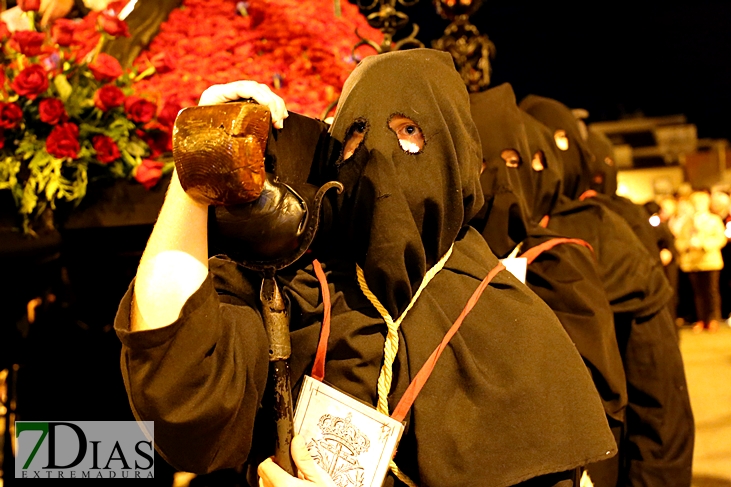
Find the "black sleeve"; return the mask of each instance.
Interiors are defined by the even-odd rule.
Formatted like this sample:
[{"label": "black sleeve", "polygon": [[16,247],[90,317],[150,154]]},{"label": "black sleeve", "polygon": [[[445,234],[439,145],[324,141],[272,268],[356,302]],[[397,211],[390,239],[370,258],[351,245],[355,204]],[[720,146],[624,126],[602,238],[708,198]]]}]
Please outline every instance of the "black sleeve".
[{"label": "black sleeve", "polygon": [[685,487],[690,486],[694,438],[694,424],[681,355],[676,339],[673,320],[667,309],[663,309],[651,317],[634,321],[626,337],[620,338],[620,342],[626,342],[625,362],[628,385],[627,432],[623,448],[629,476],[627,485]]},{"label": "black sleeve", "polygon": [[[169,463],[180,470],[203,473],[218,469],[238,466],[244,463],[251,447],[254,420],[266,386],[268,362],[267,340],[259,310],[247,304],[251,299],[245,286],[240,286],[238,295],[234,293],[236,274],[234,269],[211,262],[211,274],[185,304],[178,319],[171,325],[156,330],[129,332],[133,284],[120,305],[115,321],[115,329],[123,344],[121,364],[125,385],[134,414],[139,420],[154,420],[154,436],[156,448]],[[221,269],[232,271],[233,281],[220,274]],[[214,284],[214,278],[223,293],[220,297]]]}]

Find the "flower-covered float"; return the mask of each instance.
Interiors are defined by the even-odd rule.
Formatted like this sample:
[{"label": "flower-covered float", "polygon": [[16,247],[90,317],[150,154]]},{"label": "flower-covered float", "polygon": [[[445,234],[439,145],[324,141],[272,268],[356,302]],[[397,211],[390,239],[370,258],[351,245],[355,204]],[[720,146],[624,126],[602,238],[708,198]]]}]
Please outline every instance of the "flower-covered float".
[{"label": "flower-covered float", "polygon": [[[12,32],[0,22],[4,70],[0,71],[0,192],[9,192],[14,202],[18,225],[31,234],[40,215],[50,215],[60,204],[70,208],[79,204],[93,185],[118,179],[135,181],[149,190],[173,167],[170,156],[172,127],[179,109],[195,104],[207,86],[246,78],[265,83],[286,100],[290,110],[319,118],[337,100],[342,84],[357,62],[352,49],[361,36],[379,40],[381,33],[369,27],[354,4],[329,0],[295,1],[291,0],[183,0],[160,26],[152,42],[126,70],[103,46],[131,33],[122,17],[127,1],[113,2],[100,12],[92,12],[80,19],[58,19],[45,30],[41,28],[37,11],[41,2],[21,1],[30,29]],[[53,219],[45,218],[45,224],[54,225]]]}]

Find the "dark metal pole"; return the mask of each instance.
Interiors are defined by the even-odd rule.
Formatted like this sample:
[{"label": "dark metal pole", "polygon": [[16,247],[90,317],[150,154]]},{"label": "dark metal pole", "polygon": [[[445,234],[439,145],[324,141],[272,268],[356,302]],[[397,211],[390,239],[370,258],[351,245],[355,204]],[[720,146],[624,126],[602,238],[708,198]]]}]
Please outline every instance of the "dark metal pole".
[{"label": "dark metal pole", "polygon": [[263,313],[263,317],[269,341],[270,380],[273,386],[276,429],[275,462],[291,475],[296,476],[297,472],[291,456],[291,442],[294,435],[293,416],[293,400],[291,390],[291,382],[289,364],[289,359],[291,352],[291,345],[289,331],[289,317],[284,299],[276,282],[273,270],[267,270],[264,274],[260,295]]}]

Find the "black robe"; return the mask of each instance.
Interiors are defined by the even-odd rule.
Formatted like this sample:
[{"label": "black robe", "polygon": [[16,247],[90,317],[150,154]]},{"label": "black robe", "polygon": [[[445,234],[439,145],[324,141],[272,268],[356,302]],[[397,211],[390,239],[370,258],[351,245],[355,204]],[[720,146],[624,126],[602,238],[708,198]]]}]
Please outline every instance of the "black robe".
[{"label": "black robe", "polygon": [[626,222],[618,215],[596,202],[573,200],[590,187],[591,173],[587,170],[588,162],[593,156],[578,135],[576,122],[568,108],[556,101],[530,95],[519,105],[547,125],[550,131],[565,130],[569,137],[570,150],[560,153],[563,157],[548,165],[549,170],[558,170],[564,180],[573,181],[572,186],[563,188],[563,195],[549,214],[548,229],[585,240],[593,246],[599,263],[599,272],[615,316],[615,325],[628,383],[628,400],[626,429],[621,447],[624,473],[620,481],[629,485],[686,487],[690,485],[694,432],[694,426],[681,355],[675,339],[674,322],[667,308],[672,292],[658,259],[649,253]]},{"label": "black robe", "polygon": [[[426,272],[454,244],[454,251],[441,272],[428,284],[399,329],[400,344],[393,369],[394,378],[388,399],[391,409],[457,317],[477,285],[498,262],[476,230],[463,226],[482,206],[479,173],[481,154],[465,88],[448,54],[422,49],[380,55],[363,60],[346,83],[332,130],[333,138],[343,142],[357,128],[365,137],[350,159],[338,153],[320,174],[339,180],[346,188],[333,202],[332,246],[312,252],[323,262],[332,299],[332,327],[325,370],[327,382],[368,404],[376,404],[376,385],[383,356],[385,323],[359,289],[355,277],[355,264],[359,264],[373,293],[394,316],[406,307]],[[541,485],[554,485],[558,474],[612,455],[615,447],[591,379],[571,341],[545,303],[507,272],[498,273],[447,347],[406,419],[406,430],[394,461],[420,486],[511,485],[533,479]],[[257,462],[271,453],[272,431],[266,427],[269,408],[263,405],[267,376],[267,343],[257,300],[259,279],[227,260],[215,259],[210,262],[211,275],[185,305],[178,320],[169,327],[129,333],[130,292],[121,304],[115,325],[124,344],[122,366],[130,399],[137,417],[156,420],[156,446],[176,467],[199,472]],[[291,367],[295,388],[311,369],[323,316],[321,293],[309,261],[305,259],[277,274],[291,307],[292,352]],[[426,142],[418,154],[403,151],[388,121],[396,114],[414,119]]]},{"label": "black robe", "polygon": [[[407,428],[394,460],[419,486],[514,485],[531,478],[584,465],[614,455],[615,447],[591,378],[568,336],[544,302],[506,271],[498,274],[448,346],[407,418]],[[161,454],[176,468],[199,473],[256,462],[271,454],[272,431],[259,422],[256,436],[253,428],[258,415],[267,419],[267,408],[261,408],[267,379],[267,340],[258,307],[258,279],[229,260],[213,259],[210,263],[211,275],[189,300],[175,324],[156,330],[129,333],[130,290],[120,305],[115,327],[123,343],[122,370],[135,417],[155,421],[155,443]],[[409,383],[459,314],[471,293],[497,261],[475,230],[465,230],[443,270],[428,285],[402,325],[390,403],[393,409]],[[358,287],[352,266],[324,261],[332,300],[332,327],[325,370],[327,382],[372,406],[376,403],[376,384],[382,359],[385,325]],[[296,394],[303,375],[311,373],[323,309],[320,290],[310,264],[279,276],[291,304],[292,349],[291,368]]]}]

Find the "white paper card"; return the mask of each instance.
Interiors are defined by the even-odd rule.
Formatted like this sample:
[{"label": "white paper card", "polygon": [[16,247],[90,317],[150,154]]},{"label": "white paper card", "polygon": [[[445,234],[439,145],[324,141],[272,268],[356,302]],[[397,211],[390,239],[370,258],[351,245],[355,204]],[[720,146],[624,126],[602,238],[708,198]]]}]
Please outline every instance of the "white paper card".
[{"label": "white paper card", "polygon": [[501,261],[508,271],[511,273],[524,284],[525,284],[527,269],[527,259],[523,257],[508,257],[510,258],[501,259]]},{"label": "white paper card", "polygon": [[381,487],[403,431],[403,424],[362,403],[324,383],[305,376],[294,414],[294,432],[302,436],[313,459],[331,476],[336,485],[346,487]]}]

